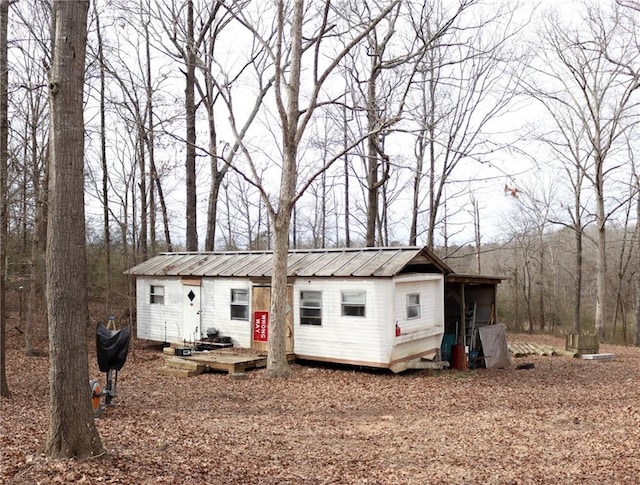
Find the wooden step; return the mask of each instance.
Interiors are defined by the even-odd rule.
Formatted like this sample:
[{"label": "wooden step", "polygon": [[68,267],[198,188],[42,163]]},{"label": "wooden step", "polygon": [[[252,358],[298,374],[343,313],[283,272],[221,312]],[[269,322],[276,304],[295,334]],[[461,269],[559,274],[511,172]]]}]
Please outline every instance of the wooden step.
[{"label": "wooden step", "polygon": [[185,369],[165,367],[161,367],[158,371],[161,375],[179,377],[192,377],[200,374],[202,372],[193,371]]},{"label": "wooden step", "polygon": [[170,357],[165,360],[165,367],[170,368],[178,369],[182,369],[194,372],[201,374],[207,370],[207,365],[201,362],[190,360],[185,359],[178,357]]}]

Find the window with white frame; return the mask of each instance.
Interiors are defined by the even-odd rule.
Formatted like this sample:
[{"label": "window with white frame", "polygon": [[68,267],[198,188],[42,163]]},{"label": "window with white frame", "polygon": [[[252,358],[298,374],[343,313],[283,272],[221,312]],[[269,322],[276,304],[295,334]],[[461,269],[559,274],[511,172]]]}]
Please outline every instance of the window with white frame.
[{"label": "window with white frame", "polygon": [[420,293],[413,293],[407,295],[406,300],[406,307],[407,319],[418,318],[421,316],[420,297]]},{"label": "window with white frame", "polygon": [[365,317],[365,301],[366,291],[341,291],[341,312],[342,316],[350,316]]},{"label": "window with white frame", "polygon": [[249,320],[249,291],[246,289],[231,289],[231,302],[230,307],[231,319],[236,320]]},{"label": "window with white frame", "polygon": [[164,286],[158,285],[150,285],[150,304],[164,305]]},{"label": "window with white frame", "polygon": [[311,325],[320,326],[322,323],[322,291],[300,291],[300,323],[303,325]]}]

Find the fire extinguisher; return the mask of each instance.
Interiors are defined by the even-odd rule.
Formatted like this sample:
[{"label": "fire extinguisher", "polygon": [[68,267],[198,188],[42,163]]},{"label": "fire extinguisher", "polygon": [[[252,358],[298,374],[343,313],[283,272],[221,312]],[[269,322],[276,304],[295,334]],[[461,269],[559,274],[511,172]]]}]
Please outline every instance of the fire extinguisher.
[{"label": "fire extinguisher", "polygon": [[395,328],[395,336],[397,337],[401,335],[401,330],[397,322],[396,321]]}]

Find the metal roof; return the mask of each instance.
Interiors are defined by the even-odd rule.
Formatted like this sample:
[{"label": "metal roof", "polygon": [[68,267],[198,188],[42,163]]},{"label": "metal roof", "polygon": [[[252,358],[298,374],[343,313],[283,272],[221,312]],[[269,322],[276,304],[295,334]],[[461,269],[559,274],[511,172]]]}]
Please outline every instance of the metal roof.
[{"label": "metal roof", "polygon": [[[430,250],[425,247],[393,247],[371,248],[358,248],[291,250],[289,254],[287,272],[289,277],[389,277],[404,273],[452,273],[451,269]],[[271,277],[273,251],[239,251],[237,252],[186,252],[162,253],[128,270],[127,274],[143,276],[244,277],[256,278]]]}]

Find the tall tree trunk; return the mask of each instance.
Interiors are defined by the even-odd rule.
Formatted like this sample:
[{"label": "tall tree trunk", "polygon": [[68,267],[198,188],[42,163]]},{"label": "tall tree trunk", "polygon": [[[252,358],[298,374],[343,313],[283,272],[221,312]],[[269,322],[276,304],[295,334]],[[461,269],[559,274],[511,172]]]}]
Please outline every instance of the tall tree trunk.
[{"label": "tall tree trunk", "polygon": [[[215,248],[215,243],[217,219],[217,211],[219,194],[221,183],[221,181],[212,179],[210,187],[208,207],[208,212],[207,233],[205,241],[205,251],[213,251]],[[212,164],[218,161],[211,161]],[[215,178],[219,177],[216,173]],[[212,172],[212,177],[215,175]]]},{"label": "tall tree trunk", "polygon": [[346,93],[345,96],[345,102],[343,108],[343,127],[344,173],[344,215],[345,247],[351,247],[350,232],[350,212],[349,178],[349,157],[347,152],[348,142],[348,121],[347,116]]},{"label": "tall tree trunk", "polygon": [[475,242],[476,270],[477,274],[481,274],[481,241],[480,218],[480,214],[478,201],[474,198],[472,201],[473,205],[474,215],[474,224]]},{"label": "tall tree trunk", "polygon": [[596,154],[596,173],[595,180],[596,202],[597,245],[597,293],[595,317],[595,331],[599,338],[605,340],[605,315],[606,293],[606,246],[604,192],[603,160]]},{"label": "tall tree trunk", "polygon": [[87,335],[88,319],[85,224],[84,211],[84,138],[83,95],[87,30],[88,1],[55,0],[53,5],[54,39],[53,59],[49,76],[49,92],[51,108],[49,228],[47,242],[47,300],[50,339],[49,406],[49,427],[43,451],[50,457],[59,458],[77,457],[84,458],[105,453],[92,413],[88,371]]},{"label": "tall tree trunk", "polygon": [[45,323],[46,318],[45,265],[46,244],[48,221],[48,200],[49,164],[45,162],[43,179],[38,176],[36,185],[36,178],[34,175],[35,216],[31,245],[31,259],[29,281],[29,292],[27,300],[26,322],[24,339],[26,355],[36,355],[34,343],[46,337],[48,333]]},{"label": "tall tree trunk", "polygon": [[581,299],[582,291],[583,269],[583,236],[581,227],[576,227],[575,232],[576,249],[575,260],[575,266],[574,270],[575,274],[574,301],[574,322],[573,327],[575,332],[578,334],[582,334],[581,315]]},{"label": "tall tree trunk", "polygon": [[[286,326],[285,322],[287,302],[287,272],[289,245],[289,231],[291,216],[291,206],[281,196],[279,209],[274,221],[274,240],[271,306],[271,317],[269,321],[269,330],[267,365],[267,372],[270,377],[286,377],[290,372],[286,355]],[[283,177],[283,184],[288,183],[284,179],[290,177]]]},{"label": "tall tree trunk", "polygon": [[186,251],[198,251],[197,220],[196,162],[196,120],[195,87],[194,18],[193,0],[187,0],[187,45],[185,49],[187,53],[186,70],[185,104],[186,122],[186,239]]},{"label": "tall tree trunk", "polygon": [[21,247],[20,253],[25,261],[27,260],[28,248],[29,232],[27,215],[28,211],[29,199],[28,191],[29,171],[26,166],[26,162],[29,158],[29,143],[28,143],[31,120],[31,114],[27,114],[26,121],[24,128],[24,139],[22,155],[24,161],[20,187],[20,197],[21,229],[20,233]]},{"label": "tall tree trunk", "polygon": [[[207,216],[207,229],[205,241],[205,251],[213,251],[215,247],[215,243],[217,220],[217,214],[218,200],[220,189],[226,175],[228,169],[228,165],[224,165],[220,170],[218,166],[217,139],[217,132],[214,114],[214,110],[211,99],[214,97],[212,79],[207,79],[207,94],[209,99],[207,107],[208,117],[209,147],[209,158],[211,178]],[[210,77],[210,74],[205,75]]]},{"label": "tall tree trunk", "polygon": [[6,271],[7,217],[7,206],[8,202],[7,191],[8,151],[8,44],[7,36],[8,32],[8,18],[9,2],[5,0],[0,0],[0,397],[9,397],[10,393],[6,373],[6,282],[5,275]]},{"label": "tall tree trunk", "polygon": [[419,137],[415,144],[415,158],[416,164],[413,175],[412,207],[409,240],[409,246],[417,246],[418,216],[420,208],[420,191],[422,183],[423,173],[423,168],[425,153],[425,144],[422,137]]},{"label": "tall tree trunk", "polygon": [[[291,60],[289,70],[290,76],[288,82],[284,82],[284,75],[281,55],[283,31],[285,26],[284,9],[284,2],[278,1],[278,27],[280,39],[278,47],[276,82],[276,93],[282,125],[283,161],[277,210],[271,214],[274,228],[274,241],[271,306],[271,317],[268,330],[269,336],[268,341],[267,374],[271,377],[287,377],[290,371],[286,354],[286,322],[289,237],[289,233],[294,204],[297,176],[298,122],[300,115],[299,102],[301,77],[302,49],[302,30],[304,7],[302,0],[294,0],[291,24]],[[283,85],[286,89],[286,106],[283,94],[280,89]]]},{"label": "tall tree trunk", "polygon": [[[157,253],[156,203],[155,196],[157,188],[161,204],[164,204],[155,163],[155,137],[154,114],[154,107],[152,77],[150,39],[148,22],[144,22],[145,46],[146,70],[145,76],[146,84],[147,124],[147,133],[146,137],[147,145],[147,153],[149,154],[150,188],[150,229],[151,251],[154,257]],[[165,231],[168,232],[168,228],[165,225]],[[166,243],[171,243],[169,239]]]},{"label": "tall tree trunk", "polygon": [[635,289],[636,293],[635,312],[635,330],[634,345],[640,348],[640,270],[636,275]]},{"label": "tall tree trunk", "polygon": [[427,128],[427,132],[429,155],[429,221],[427,235],[427,245],[430,249],[434,249],[435,239],[435,232],[437,217],[436,194],[436,130],[435,132],[436,122],[435,114],[436,106],[436,89],[437,85],[435,77],[435,69],[433,56],[429,56],[429,95],[428,114],[429,122]]},{"label": "tall tree trunk", "polygon": [[525,252],[524,257],[525,261],[523,267],[523,296],[524,296],[526,305],[528,322],[529,322],[528,328],[529,334],[533,334],[534,330],[533,321],[534,321],[531,302],[532,295],[531,294],[531,279],[532,281],[531,273],[528,261],[528,257]]},{"label": "tall tree trunk", "polygon": [[[138,137],[138,160],[140,176],[139,181],[140,205],[140,230],[138,242],[139,246],[139,255],[142,260],[146,260],[148,256],[148,216],[149,206],[147,196],[147,181],[146,158],[146,140],[145,127],[143,123],[143,119],[139,118],[137,123]],[[137,109],[135,113],[140,114],[140,109]]]},{"label": "tall tree trunk", "polygon": [[106,128],[105,113],[106,109],[105,94],[105,68],[102,36],[100,26],[100,16],[97,10],[97,2],[93,3],[98,48],[98,57],[100,72],[100,89],[99,93],[100,111],[100,141],[101,155],[102,177],[103,222],[104,246],[105,280],[104,306],[105,316],[111,312],[110,294],[111,296],[111,247],[109,211],[109,193],[108,191],[109,179],[106,150]]},{"label": "tall tree trunk", "polygon": [[[635,289],[636,293],[635,312],[635,336],[634,340],[635,346],[640,347],[640,267],[636,267],[636,282]],[[637,241],[636,253],[638,257],[636,261],[640,259],[640,172],[636,176],[636,194],[637,198],[636,209],[636,243]]]},{"label": "tall tree trunk", "polygon": [[40,140],[38,129],[39,120],[35,113],[39,110],[35,109],[31,110],[32,115],[30,127],[31,162],[31,180],[34,200],[35,204],[33,229],[31,236],[30,265],[26,318],[24,339],[25,347],[25,354],[29,356],[38,355],[34,347],[35,342],[46,339],[48,333],[46,322],[45,267],[45,257],[47,232],[49,167],[49,147],[47,146],[44,160],[40,160],[38,154],[38,148]]},{"label": "tall tree trunk", "polygon": [[540,282],[539,286],[538,303],[540,310],[540,330],[544,333],[546,326],[545,294],[546,283],[545,281],[546,269],[545,258],[544,235],[541,229],[539,237],[539,252],[540,250],[539,259],[539,278]]},{"label": "tall tree trunk", "polygon": [[370,76],[367,82],[367,126],[370,134],[367,138],[367,209],[366,232],[366,246],[371,247],[375,246],[376,224],[378,217],[378,201],[379,197],[378,190],[380,186],[378,174],[379,165],[378,160],[377,138],[378,110],[376,84],[380,73],[378,61],[379,57],[375,54],[371,56],[371,69]]},{"label": "tall tree trunk", "polygon": [[[149,31],[148,24],[145,23],[145,33],[146,55],[147,69],[146,76],[147,106],[148,110],[147,117],[147,121],[148,125],[146,138],[148,147],[150,174],[150,184],[155,187],[161,211],[166,251],[173,252],[173,247],[171,239],[168,213],[161,182],[157,170],[155,162],[155,141],[154,110],[151,70],[151,57]],[[151,206],[151,213],[153,216],[151,242],[153,246],[153,254],[156,254],[155,206],[154,201]]]}]

